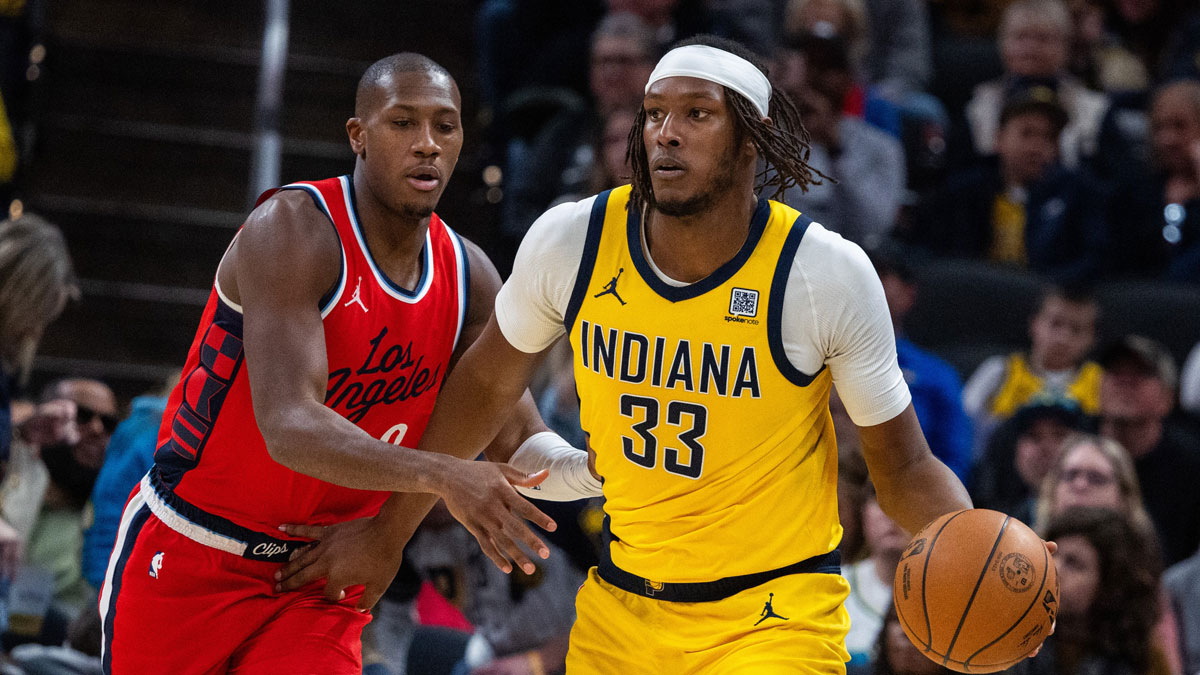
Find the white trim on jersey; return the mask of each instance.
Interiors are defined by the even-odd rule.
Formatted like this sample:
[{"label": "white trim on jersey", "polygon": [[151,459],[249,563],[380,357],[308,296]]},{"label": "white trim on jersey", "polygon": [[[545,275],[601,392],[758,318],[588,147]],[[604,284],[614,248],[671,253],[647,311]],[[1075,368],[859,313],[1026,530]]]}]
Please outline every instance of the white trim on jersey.
[{"label": "white trim on jersey", "polygon": [[[338,233],[339,245],[341,252],[341,270],[339,276],[339,286],[325,306],[321,308],[321,316],[323,320],[337,305],[345,290],[348,276],[348,263],[345,250],[346,243],[341,241],[341,237]],[[291,183],[279,189],[303,189],[319,202],[324,213],[330,220],[330,224],[337,230],[331,211],[322,193],[314,186],[303,183]],[[346,184],[342,183],[343,192],[346,188]]]},{"label": "white trim on jersey", "polygon": [[398,287],[378,268],[369,250],[351,198],[351,188],[348,175],[339,178],[342,185],[346,209],[351,221],[352,228],[364,257],[372,271],[379,287],[392,298],[410,304],[415,304],[421,301],[431,286],[435,271],[432,240],[430,230],[426,229],[424,248],[424,264],[421,277],[416,290],[412,291]]},{"label": "white trim on jersey", "polygon": [[[341,270],[339,274],[339,285],[325,306],[321,308],[321,316],[323,320],[335,308],[346,287],[348,269],[344,243],[341,242],[341,238],[338,234],[339,246],[341,257]],[[330,220],[331,225],[334,225],[336,235],[336,227],[333,222],[333,218],[324,197],[316,187],[301,183],[293,183],[284,186],[279,189],[303,189],[319,202],[324,213]],[[232,301],[223,291],[219,282],[219,271],[220,267],[218,264],[218,274],[214,276],[214,287],[221,301],[239,314],[244,314],[243,306]],[[240,230],[234,237],[226,250],[226,255],[240,234]]]},{"label": "white trim on jersey", "polygon": [[456,232],[447,225],[446,230],[450,234],[454,250],[457,268],[457,293],[459,310],[456,330],[452,347],[452,351],[456,350],[465,323],[469,294],[469,279],[468,258],[464,243]]},{"label": "white trim on jersey", "polygon": [[246,542],[214,532],[189,520],[174,510],[160,498],[150,483],[149,473],[141,479],[139,493],[154,515],[172,530],[200,544],[239,556],[243,555],[248,545]]},{"label": "white trim on jersey", "polygon": [[122,515],[117,534],[115,545],[111,554],[99,600],[100,624],[102,633],[101,646],[102,651],[101,658],[103,659],[103,650],[108,641],[103,633],[110,608],[113,590],[113,577],[118,560],[121,556],[126,546],[126,539],[131,522],[144,505],[145,501],[140,492],[131,497]]}]

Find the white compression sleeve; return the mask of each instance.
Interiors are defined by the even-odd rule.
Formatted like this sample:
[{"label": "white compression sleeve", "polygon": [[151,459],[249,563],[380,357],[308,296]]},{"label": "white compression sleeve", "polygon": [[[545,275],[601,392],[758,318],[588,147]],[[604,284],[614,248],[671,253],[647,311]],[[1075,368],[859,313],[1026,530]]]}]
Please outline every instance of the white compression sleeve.
[{"label": "white compression sleeve", "polygon": [[545,469],[549,469],[549,476],[539,485],[532,488],[516,487],[517,491],[527,497],[551,501],[567,501],[602,496],[602,485],[588,470],[588,452],[573,447],[557,434],[547,431],[532,435],[518,448],[509,461],[510,465],[523,472],[532,473]]}]

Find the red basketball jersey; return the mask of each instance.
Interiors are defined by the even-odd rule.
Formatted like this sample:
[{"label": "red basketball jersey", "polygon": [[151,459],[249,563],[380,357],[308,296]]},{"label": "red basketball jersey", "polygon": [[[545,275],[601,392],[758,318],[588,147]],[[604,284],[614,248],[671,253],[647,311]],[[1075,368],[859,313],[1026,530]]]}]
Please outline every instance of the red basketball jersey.
[{"label": "red basketball jersey", "polygon": [[[347,176],[320,181],[295,183],[279,189],[303,189],[331,220],[341,243],[341,275],[335,288],[320,304],[329,370],[325,404],[375,438],[411,447],[419,443],[461,332],[469,290],[468,262],[461,239],[435,215],[431,216],[423,250],[422,276],[415,289],[404,289],[391,282],[373,260],[357,217],[352,179]],[[295,472],[275,462],[269,455],[255,420],[244,357],[242,309],[225,297],[216,281],[179,382],[171,395],[160,431],[151,482],[186,519],[193,508],[257,531],[277,534],[281,523],[328,524],[376,514],[389,493],[344,488]]]}]

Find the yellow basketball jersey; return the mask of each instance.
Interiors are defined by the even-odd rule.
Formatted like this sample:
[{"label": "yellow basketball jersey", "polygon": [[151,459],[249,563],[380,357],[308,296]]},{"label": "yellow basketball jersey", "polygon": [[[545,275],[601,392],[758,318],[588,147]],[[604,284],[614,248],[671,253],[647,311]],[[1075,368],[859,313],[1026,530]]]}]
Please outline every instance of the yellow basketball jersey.
[{"label": "yellow basketball jersey", "polygon": [[[1000,417],[1010,417],[1021,407],[1038,395],[1045,393],[1047,388],[1044,379],[1034,372],[1023,353],[1014,353],[1007,358],[1005,377],[991,401],[991,414]],[[1095,415],[1099,410],[1099,393],[1102,368],[1094,362],[1088,361],[1081,365],[1075,378],[1066,385],[1065,391],[1058,393],[1079,403],[1084,414]]]},{"label": "yellow basketball jersey", "polygon": [[700,582],[775,569],[834,549],[842,537],[836,502],[837,452],[828,400],[831,378],[826,367],[808,375],[789,365],[781,338],[782,301],[794,255],[810,221],[786,205],[760,199],[746,242],[736,256],[706,279],[682,288],[664,283],[653,271],[642,247],[640,214],[627,212],[628,186],[598,195],[593,209],[580,269],[565,319],[573,351],[582,422],[604,483],[605,509],[613,538],[609,552],[616,567],[657,582]]}]

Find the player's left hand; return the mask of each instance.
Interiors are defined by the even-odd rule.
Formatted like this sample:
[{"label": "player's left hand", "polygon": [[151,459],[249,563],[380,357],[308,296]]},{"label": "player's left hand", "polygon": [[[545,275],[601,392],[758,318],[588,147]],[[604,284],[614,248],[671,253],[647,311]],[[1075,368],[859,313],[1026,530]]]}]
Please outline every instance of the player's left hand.
[{"label": "player's left hand", "polygon": [[372,530],[374,518],[362,518],[330,526],[283,525],[279,528],[290,536],[315,540],[312,544],[296,550],[289,561],[275,575],[277,593],[294,590],[325,578],[324,597],[331,602],[345,600],[347,587],[360,584],[364,586],[363,594],[357,603],[357,610],[367,610],[375,605],[391,583],[398,571],[402,557],[383,543],[388,540]]},{"label": "player's left hand", "polygon": [[[1057,543],[1052,541],[1045,541],[1044,543],[1053,563],[1053,557],[1058,548]],[[1043,641],[1033,652],[1029,654],[1027,658],[1033,658],[1037,656],[1043,648],[1045,641]],[[1052,624],[1049,633],[1047,634],[1047,638],[1055,633],[1056,619]]]}]

